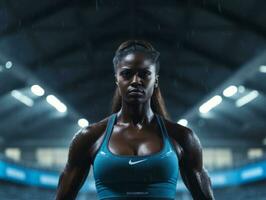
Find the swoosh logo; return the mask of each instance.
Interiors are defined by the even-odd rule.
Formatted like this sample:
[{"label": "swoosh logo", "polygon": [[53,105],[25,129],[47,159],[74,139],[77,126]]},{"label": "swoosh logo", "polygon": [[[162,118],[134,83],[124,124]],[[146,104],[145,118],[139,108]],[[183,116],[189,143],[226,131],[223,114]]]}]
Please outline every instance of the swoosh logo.
[{"label": "swoosh logo", "polygon": [[131,165],[133,165],[144,161],[148,159],[146,159],[135,161],[131,161],[131,158],[129,161],[130,166]]}]

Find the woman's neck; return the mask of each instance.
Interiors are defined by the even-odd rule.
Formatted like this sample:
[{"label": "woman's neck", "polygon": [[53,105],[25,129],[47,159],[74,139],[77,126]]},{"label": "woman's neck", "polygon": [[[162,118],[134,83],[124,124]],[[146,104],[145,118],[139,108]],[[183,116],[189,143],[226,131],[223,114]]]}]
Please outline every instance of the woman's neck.
[{"label": "woman's neck", "polygon": [[121,123],[127,123],[131,124],[135,126],[138,124],[140,124],[149,123],[152,119],[154,114],[152,110],[150,105],[150,101],[147,101],[147,102],[139,104],[129,104],[125,102],[122,102],[122,106],[119,112],[118,113],[118,118]]}]

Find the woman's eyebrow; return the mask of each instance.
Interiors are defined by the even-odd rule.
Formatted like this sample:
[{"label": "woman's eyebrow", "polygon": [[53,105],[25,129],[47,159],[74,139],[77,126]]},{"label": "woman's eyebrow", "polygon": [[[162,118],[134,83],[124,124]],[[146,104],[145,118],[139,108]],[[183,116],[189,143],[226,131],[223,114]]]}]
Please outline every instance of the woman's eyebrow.
[{"label": "woman's eyebrow", "polygon": [[122,69],[131,69],[131,68],[127,66],[123,66],[123,67],[120,68]]},{"label": "woman's eyebrow", "polygon": [[142,69],[151,69],[151,66],[145,66],[147,67],[143,67]]},{"label": "woman's eyebrow", "polygon": [[[146,70],[150,71],[151,67],[152,66],[148,66],[144,67],[138,70]],[[125,69],[132,70],[132,68],[128,66],[124,66],[120,68],[122,69],[121,70]]]},{"label": "woman's eyebrow", "polygon": [[142,68],[139,70],[146,71],[151,71],[151,67],[149,66]]}]

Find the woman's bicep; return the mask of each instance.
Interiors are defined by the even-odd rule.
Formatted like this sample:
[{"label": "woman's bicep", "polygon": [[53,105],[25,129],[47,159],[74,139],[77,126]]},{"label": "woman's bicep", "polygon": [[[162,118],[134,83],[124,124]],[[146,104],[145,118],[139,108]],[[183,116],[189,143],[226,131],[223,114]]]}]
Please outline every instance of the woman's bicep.
[{"label": "woman's bicep", "polygon": [[84,182],[85,181],[90,169],[87,167],[74,166],[68,167],[66,166],[63,172],[61,173],[57,189],[57,193],[56,200],[68,200],[75,199],[76,196]]},{"label": "woman's bicep", "polygon": [[191,193],[194,199],[205,200],[210,200],[214,199],[212,190],[211,186],[211,182],[207,172],[204,168],[203,164],[202,149],[200,142],[198,138],[193,132],[189,132],[187,136],[186,140],[183,145],[183,154],[180,163],[180,172],[184,182],[187,187]]},{"label": "woman's bicep", "polygon": [[85,134],[81,131],[76,134],[75,135],[70,145],[69,149],[67,162],[65,167],[63,171],[60,176],[58,185],[57,190],[57,194],[56,199],[59,200],[71,199],[75,199],[76,196],[79,190],[83,184],[89,172],[91,163],[90,164],[90,159],[88,155],[88,145],[87,147],[85,140],[86,142]]}]

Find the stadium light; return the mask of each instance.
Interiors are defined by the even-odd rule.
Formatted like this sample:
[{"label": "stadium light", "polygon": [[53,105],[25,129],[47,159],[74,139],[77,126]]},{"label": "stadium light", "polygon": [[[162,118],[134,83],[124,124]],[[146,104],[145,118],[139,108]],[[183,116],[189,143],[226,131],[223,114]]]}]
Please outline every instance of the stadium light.
[{"label": "stadium light", "polygon": [[78,120],[78,125],[82,128],[83,128],[89,125],[89,122],[85,119],[83,118]]},{"label": "stadium light", "polygon": [[239,86],[238,87],[238,91],[239,93],[243,93],[245,91],[245,87],[241,85]]},{"label": "stadium light", "polygon": [[45,92],[44,93],[44,89],[38,85],[34,85],[30,87],[32,88],[31,89],[32,93],[33,93],[38,96],[43,96]]},{"label": "stadium light", "polygon": [[63,113],[67,111],[67,107],[58,99],[53,95],[49,95],[46,97],[46,101],[51,105],[57,109],[58,111]]},{"label": "stadium light", "polygon": [[256,90],[254,90],[252,91],[246,95],[237,100],[235,104],[236,104],[237,107],[240,107],[248,103],[256,98],[259,94],[260,93]]},{"label": "stadium light", "polygon": [[266,65],[262,65],[261,67],[260,65],[259,71],[262,73],[266,73]]},{"label": "stadium light", "polygon": [[238,90],[236,86],[232,85],[228,87],[223,91],[223,95],[226,97],[230,97],[234,95],[237,91]]},{"label": "stadium light", "polygon": [[266,137],[265,137],[262,142],[264,146],[265,144],[266,146]]},{"label": "stadium light", "polygon": [[218,95],[216,95],[206,102],[199,107],[199,111],[202,113],[206,113],[208,112],[212,109],[218,105],[222,102],[222,97]]},{"label": "stadium light", "polygon": [[12,62],[11,61],[7,61],[5,65],[6,68],[9,69],[13,66]]},{"label": "stadium light", "polygon": [[186,119],[180,119],[177,123],[184,126],[187,126],[188,122]]},{"label": "stadium light", "polygon": [[32,99],[27,96],[26,96],[20,92],[16,90],[12,90],[14,91],[11,91],[11,95],[18,100],[24,104],[30,107],[32,107],[34,103]]}]

